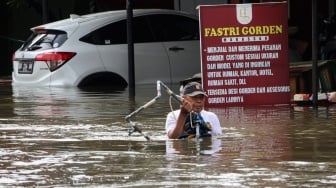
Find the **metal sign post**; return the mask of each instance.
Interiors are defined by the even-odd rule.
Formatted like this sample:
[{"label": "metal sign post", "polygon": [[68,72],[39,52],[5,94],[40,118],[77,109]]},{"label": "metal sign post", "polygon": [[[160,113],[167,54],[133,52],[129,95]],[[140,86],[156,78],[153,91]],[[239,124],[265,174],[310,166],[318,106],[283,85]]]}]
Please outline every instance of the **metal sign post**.
[{"label": "metal sign post", "polygon": [[127,3],[127,34],[128,52],[128,69],[129,77],[128,75],[129,80],[128,85],[129,83],[129,95],[130,97],[134,97],[135,95],[135,80],[134,55],[134,51],[133,32],[133,1],[135,0],[128,0]]}]

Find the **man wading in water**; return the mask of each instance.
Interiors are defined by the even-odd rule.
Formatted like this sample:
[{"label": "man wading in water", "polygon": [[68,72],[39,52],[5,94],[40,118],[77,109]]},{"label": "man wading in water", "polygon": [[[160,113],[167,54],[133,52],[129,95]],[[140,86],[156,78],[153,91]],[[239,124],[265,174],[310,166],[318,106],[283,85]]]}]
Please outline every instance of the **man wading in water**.
[{"label": "man wading in water", "polygon": [[199,128],[200,137],[220,135],[222,134],[222,132],[219,120],[215,113],[204,110],[204,105],[206,94],[203,89],[200,83],[196,82],[189,82],[183,89],[183,101],[181,105],[179,110],[171,111],[167,116],[165,127],[169,139],[173,139],[190,138],[195,137],[196,131],[195,124],[199,124],[200,130]]}]

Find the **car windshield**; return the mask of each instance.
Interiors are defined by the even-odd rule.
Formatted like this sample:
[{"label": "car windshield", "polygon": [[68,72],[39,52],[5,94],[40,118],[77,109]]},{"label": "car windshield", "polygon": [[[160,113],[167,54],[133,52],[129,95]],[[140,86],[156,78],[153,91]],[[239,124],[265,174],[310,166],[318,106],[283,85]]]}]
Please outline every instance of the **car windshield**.
[{"label": "car windshield", "polygon": [[26,50],[31,51],[39,50],[43,50],[60,47],[65,41],[66,41],[67,37],[66,33],[64,31],[46,30],[40,30],[40,31],[32,33],[32,34],[28,39],[23,45],[21,49],[22,51]]}]

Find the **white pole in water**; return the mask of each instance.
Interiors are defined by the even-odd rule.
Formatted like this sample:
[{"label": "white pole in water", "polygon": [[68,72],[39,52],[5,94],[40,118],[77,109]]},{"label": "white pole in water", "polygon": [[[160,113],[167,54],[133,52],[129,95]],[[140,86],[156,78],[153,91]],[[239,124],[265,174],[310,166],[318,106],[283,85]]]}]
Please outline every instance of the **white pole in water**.
[{"label": "white pole in water", "polygon": [[196,125],[196,139],[198,140],[200,137],[200,126],[198,122]]}]

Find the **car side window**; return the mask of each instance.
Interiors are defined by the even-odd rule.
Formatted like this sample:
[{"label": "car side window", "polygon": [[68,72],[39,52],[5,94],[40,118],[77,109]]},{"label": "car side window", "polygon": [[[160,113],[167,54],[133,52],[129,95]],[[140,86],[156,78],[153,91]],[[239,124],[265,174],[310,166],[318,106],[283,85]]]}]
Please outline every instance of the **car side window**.
[{"label": "car side window", "polygon": [[149,26],[148,17],[149,16],[139,16],[141,17],[137,17],[133,18],[133,28],[134,30],[133,35],[133,39],[135,43],[141,43],[152,42],[156,42],[154,37],[153,32]]},{"label": "car side window", "polygon": [[162,14],[160,15],[151,15],[150,18],[150,22],[154,32],[157,38],[157,40],[162,41],[180,41],[195,40],[199,40],[199,28],[198,21],[194,19],[182,16],[176,15],[166,15]]},{"label": "car side window", "polygon": [[[80,41],[98,45],[126,44],[127,42],[127,22],[126,20],[123,20],[109,24],[94,31],[81,38]],[[134,43],[140,43],[153,42],[154,40],[152,33],[149,28],[147,22],[148,24],[148,22],[145,16],[140,16],[142,17],[137,17],[133,18],[133,39]]]},{"label": "car side window", "polygon": [[93,44],[100,45],[120,44],[124,44],[126,43],[127,35],[125,27],[126,27],[126,22],[124,20],[109,24],[94,31],[86,35],[79,40],[81,41]]}]

